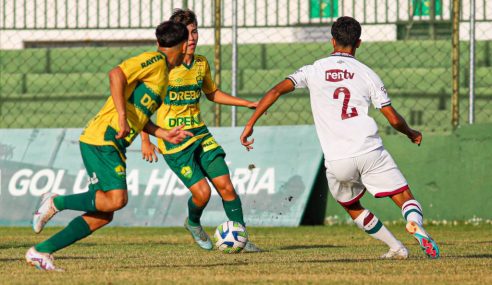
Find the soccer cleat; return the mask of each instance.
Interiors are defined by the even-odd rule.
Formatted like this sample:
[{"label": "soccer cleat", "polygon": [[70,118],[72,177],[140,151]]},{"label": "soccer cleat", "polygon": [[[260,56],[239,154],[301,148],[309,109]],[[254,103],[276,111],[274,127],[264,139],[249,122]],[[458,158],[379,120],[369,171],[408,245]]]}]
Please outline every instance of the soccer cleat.
[{"label": "soccer cleat", "polygon": [[42,231],[47,222],[58,212],[59,212],[54,205],[53,199],[59,195],[52,193],[46,193],[42,195],[41,200],[39,207],[35,213],[33,217],[33,224],[32,224],[34,232],[38,234]]},{"label": "soccer cleat", "polygon": [[395,250],[391,249],[386,253],[381,256],[381,259],[407,259],[408,257],[408,251],[405,247],[401,247]]},{"label": "soccer cleat", "polygon": [[208,235],[203,229],[201,226],[192,226],[188,224],[188,217],[185,221],[184,226],[191,234],[196,243],[203,249],[208,250],[212,250],[213,246],[213,245]]},{"label": "soccer cleat", "polygon": [[424,252],[429,258],[436,259],[440,257],[440,252],[438,247],[435,241],[431,237],[424,229],[422,226],[410,220],[406,225],[406,231],[413,235],[416,240],[418,241],[420,246]]},{"label": "soccer cleat", "polygon": [[38,252],[34,247],[31,247],[27,252],[25,256],[27,263],[33,266],[37,269],[47,271],[63,271],[63,269],[57,268],[53,263],[54,259],[52,255],[51,254]]},{"label": "soccer cleat", "polygon": [[249,253],[256,252],[261,252],[262,250],[257,246],[253,243],[248,240],[244,247],[243,252],[251,252]]}]

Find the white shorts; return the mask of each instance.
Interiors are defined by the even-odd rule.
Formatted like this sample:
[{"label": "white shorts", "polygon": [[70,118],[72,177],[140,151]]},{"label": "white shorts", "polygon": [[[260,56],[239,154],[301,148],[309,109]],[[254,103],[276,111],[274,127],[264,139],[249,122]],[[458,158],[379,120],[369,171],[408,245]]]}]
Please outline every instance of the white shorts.
[{"label": "white shorts", "polygon": [[343,206],[348,206],[358,201],[363,195],[366,189],[377,198],[391,196],[409,189],[407,182],[389,153],[384,148],[380,148],[357,157],[331,161],[325,161],[326,170],[326,174],[330,191],[335,199]]}]

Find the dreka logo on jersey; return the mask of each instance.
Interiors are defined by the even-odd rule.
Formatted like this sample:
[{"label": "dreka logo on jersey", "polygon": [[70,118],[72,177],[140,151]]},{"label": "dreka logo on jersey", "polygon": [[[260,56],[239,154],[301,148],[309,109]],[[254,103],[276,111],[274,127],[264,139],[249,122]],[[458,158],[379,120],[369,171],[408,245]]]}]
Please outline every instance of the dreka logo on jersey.
[{"label": "dreka logo on jersey", "polygon": [[200,114],[196,114],[198,115],[189,116],[185,117],[171,118],[168,119],[168,123],[169,127],[175,127],[180,125],[191,126],[197,126],[202,124],[203,122]]},{"label": "dreka logo on jersey", "polygon": [[338,82],[342,81],[346,79],[353,79],[355,74],[356,73],[352,73],[346,70],[334,69],[330,69],[332,70],[327,70],[325,73],[325,77],[326,81],[334,82]]}]

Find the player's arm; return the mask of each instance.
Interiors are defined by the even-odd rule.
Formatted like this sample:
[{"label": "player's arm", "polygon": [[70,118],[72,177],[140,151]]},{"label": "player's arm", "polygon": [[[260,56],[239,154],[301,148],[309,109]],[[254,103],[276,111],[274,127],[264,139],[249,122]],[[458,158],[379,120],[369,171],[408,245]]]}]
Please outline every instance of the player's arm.
[{"label": "player's arm", "polygon": [[206,94],[207,99],[211,101],[219,104],[235,106],[248,107],[246,108],[255,109],[258,104],[258,102],[254,102],[240,98],[232,96],[227,93],[224,92],[219,89],[217,89],[213,92],[208,94]]},{"label": "player's arm", "polygon": [[393,128],[400,132],[404,134],[414,143],[420,145],[422,138],[422,134],[418,131],[410,128],[404,118],[390,105],[381,108],[380,110],[385,117]]},{"label": "player's arm", "polygon": [[143,131],[156,137],[159,138],[163,139],[171,143],[176,144],[180,143],[181,142],[187,137],[192,137],[193,135],[191,132],[183,130],[184,125],[179,126],[172,129],[172,130],[168,131],[157,126],[151,121],[149,120],[146,124],[143,129]]},{"label": "player's arm", "polygon": [[241,143],[249,150],[253,148],[252,145],[254,143],[254,139],[248,142],[248,138],[252,135],[254,126],[257,121],[268,109],[271,105],[275,103],[278,98],[282,95],[293,91],[295,88],[295,86],[291,79],[285,79],[270,90],[266,93],[264,97],[260,100],[257,106],[255,111],[245,126],[240,138]]},{"label": "player's arm", "polygon": [[110,92],[116,109],[118,114],[118,118],[119,130],[115,138],[120,139],[126,137],[130,132],[130,127],[127,120],[126,108],[126,104],[124,94],[125,88],[127,84],[127,80],[125,75],[118,65],[109,72],[110,88]]},{"label": "player's arm", "polygon": [[150,137],[149,134],[144,131],[143,130],[140,134],[141,140],[141,145],[142,159],[143,159],[149,162],[158,161],[157,152],[160,152],[158,148],[150,141]]}]

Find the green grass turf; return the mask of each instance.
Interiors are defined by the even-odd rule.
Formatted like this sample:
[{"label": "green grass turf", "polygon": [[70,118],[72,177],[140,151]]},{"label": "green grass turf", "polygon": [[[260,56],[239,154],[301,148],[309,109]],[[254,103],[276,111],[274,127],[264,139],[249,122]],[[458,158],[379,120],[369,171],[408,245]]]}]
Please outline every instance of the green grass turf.
[{"label": "green grass turf", "polygon": [[328,284],[492,284],[492,228],[491,224],[450,226],[431,226],[427,227],[441,246],[442,260],[430,260],[425,258],[413,238],[404,232],[402,224],[389,226],[391,230],[410,249],[410,259],[402,261],[385,261],[377,258],[386,251],[386,246],[364,234],[353,225],[347,225],[289,228],[250,228],[250,235],[253,241],[267,251],[260,253],[226,255],[214,250],[209,252],[198,249],[183,228],[106,228],[70,247],[55,254],[56,264],[66,269],[64,273],[38,271],[26,264],[23,257],[29,247],[54,233],[58,228],[48,228],[40,235],[36,235],[28,228],[0,228],[0,283],[25,284],[160,284],[164,283],[199,284],[252,284],[292,283],[305,284],[309,283]]}]

